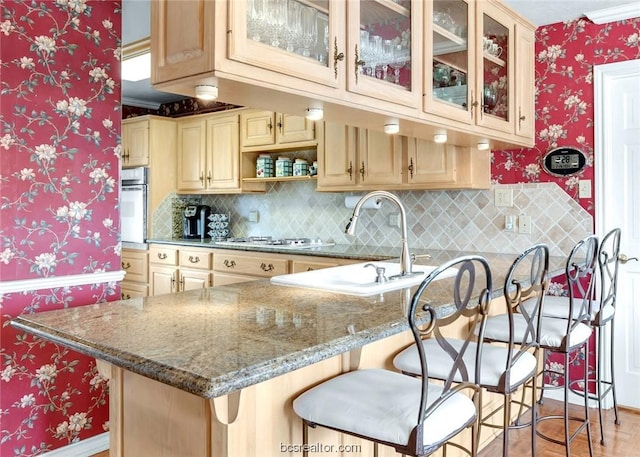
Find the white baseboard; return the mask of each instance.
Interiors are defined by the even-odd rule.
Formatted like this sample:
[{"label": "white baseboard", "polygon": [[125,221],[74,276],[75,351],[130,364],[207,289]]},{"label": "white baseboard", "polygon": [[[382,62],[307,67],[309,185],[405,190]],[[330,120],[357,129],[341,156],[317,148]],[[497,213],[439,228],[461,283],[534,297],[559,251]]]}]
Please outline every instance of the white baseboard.
[{"label": "white baseboard", "polygon": [[[562,389],[545,389],[544,394],[544,398],[547,399],[558,400],[556,401],[564,402],[564,393]],[[584,404],[584,399],[582,396],[569,391],[569,404],[582,405]],[[594,400],[589,400],[589,408],[597,408],[597,402]],[[606,409],[605,405],[603,405],[603,409]]]},{"label": "white baseboard", "polygon": [[109,449],[109,431],[101,434],[57,449],[41,455],[44,457],[87,457],[92,455]]}]

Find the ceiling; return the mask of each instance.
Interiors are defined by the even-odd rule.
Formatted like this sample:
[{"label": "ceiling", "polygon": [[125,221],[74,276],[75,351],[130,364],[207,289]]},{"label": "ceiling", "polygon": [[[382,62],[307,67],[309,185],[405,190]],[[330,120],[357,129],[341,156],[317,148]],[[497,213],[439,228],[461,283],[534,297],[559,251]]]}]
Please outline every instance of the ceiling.
[{"label": "ceiling", "polygon": [[[640,17],[640,3],[636,0],[502,0],[518,13],[527,18],[537,26],[541,26],[580,18],[591,12],[606,10],[616,12],[621,8],[631,17]],[[150,0],[122,0],[123,8],[122,43],[126,45],[149,36]],[[161,104],[183,99],[183,96],[152,90],[147,79],[138,82],[122,81],[122,88],[123,104],[145,107],[155,109]]]}]

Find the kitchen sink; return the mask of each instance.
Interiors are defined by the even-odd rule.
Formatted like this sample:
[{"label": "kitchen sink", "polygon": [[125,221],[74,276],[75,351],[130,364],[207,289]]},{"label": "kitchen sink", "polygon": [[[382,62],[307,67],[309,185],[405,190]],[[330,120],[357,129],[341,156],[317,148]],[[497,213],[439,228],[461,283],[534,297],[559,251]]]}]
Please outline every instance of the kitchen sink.
[{"label": "kitchen sink", "polygon": [[[376,267],[385,269],[384,276],[390,278],[400,273],[400,265],[396,262],[365,262],[354,264],[271,277],[271,283],[279,285],[329,291],[344,294],[362,296],[372,295],[413,286],[421,283],[436,266],[414,265],[412,270],[420,274],[390,279],[385,282],[376,282],[376,268],[365,266],[371,264]],[[451,270],[450,276],[454,275],[455,271]]]}]

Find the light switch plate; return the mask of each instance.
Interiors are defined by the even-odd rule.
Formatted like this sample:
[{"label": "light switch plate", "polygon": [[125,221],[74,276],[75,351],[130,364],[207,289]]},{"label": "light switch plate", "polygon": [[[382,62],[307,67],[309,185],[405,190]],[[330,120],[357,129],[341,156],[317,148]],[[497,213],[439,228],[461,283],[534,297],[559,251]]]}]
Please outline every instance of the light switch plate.
[{"label": "light switch plate", "polygon": [[249,222],[258,222],[259,218],[259,215],[258,211],[250,211],[249,214]]},{"label": "light switch plate", "polygon": [[494,205],[497,207],[513,207],[513,189],[507,188],[496,188],[494,192]]},{"label": "light switch plate", "polygon": [[579,180],[579,198],[591,198],[592,194],[592,191],[591,180],[585,179],[587,180]]}]

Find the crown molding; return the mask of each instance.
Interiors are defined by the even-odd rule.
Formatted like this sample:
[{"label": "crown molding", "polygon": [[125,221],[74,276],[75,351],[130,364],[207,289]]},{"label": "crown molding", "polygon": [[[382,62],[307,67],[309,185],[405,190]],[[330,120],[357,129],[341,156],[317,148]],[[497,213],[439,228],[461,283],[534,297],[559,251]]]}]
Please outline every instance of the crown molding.
[{"label": "crown molding", "polygon": [[628,4],[609,8],[601,9],[585,13],[585,16],[589,18],[594,23],[598,25],[638,17],[640,17],[640,3],[634,1]]},{"label": "crown molding", "polygon": [[147,100],[143,100],[129,97],[122,97],[122,105],[134,106],[137,107],[158,110],[161,105],[161,103],[151,101]]}]

